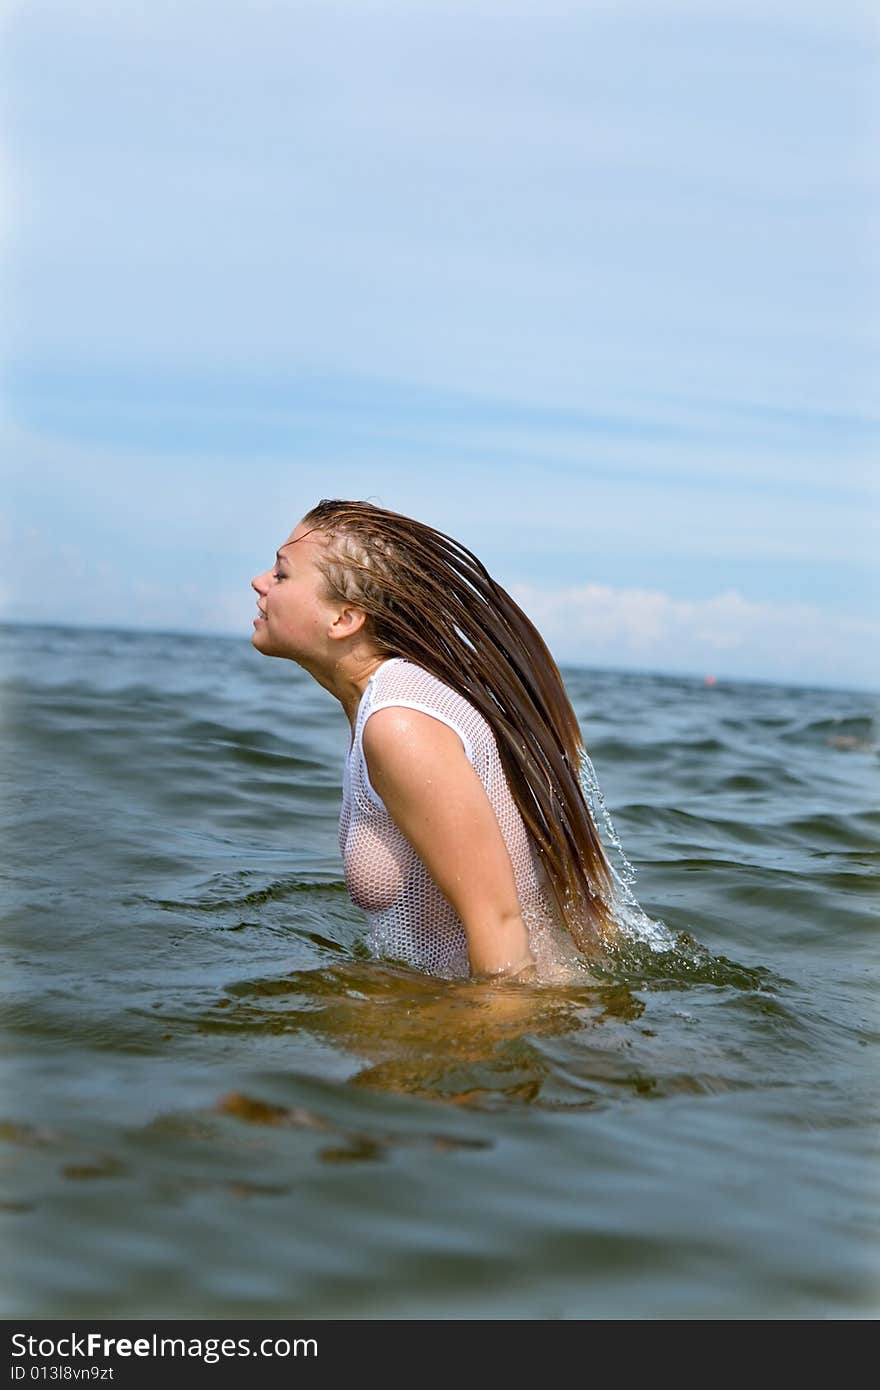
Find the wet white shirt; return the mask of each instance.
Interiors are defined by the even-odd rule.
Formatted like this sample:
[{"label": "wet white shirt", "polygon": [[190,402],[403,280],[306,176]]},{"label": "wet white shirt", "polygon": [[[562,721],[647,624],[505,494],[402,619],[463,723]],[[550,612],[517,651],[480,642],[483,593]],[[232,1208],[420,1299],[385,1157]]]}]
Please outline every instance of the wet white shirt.
[{"label": "wet white shirt", "polygon": [[466,934],[460,918],[432,880],[421,860],[391,817],[370,782],[362,745],[363,727],[375,709],[397,706],[423,711],[455,730],[492,803],[511,860],[522,914],[538,964],[550,967],[579,959],[569,936],[559,924],[558,911],[546,889],[540,860],[511,793],[490,724],[469,701],[426,670],[402,657],[387,658],[369,679],[358,708],[353,739],[346,761],[339,838],[347,888],[354,903],[365,912],[368,922],[368,946],[374,956],[395,958],[425,972],[450,977],[466,977],[469,973]]}]

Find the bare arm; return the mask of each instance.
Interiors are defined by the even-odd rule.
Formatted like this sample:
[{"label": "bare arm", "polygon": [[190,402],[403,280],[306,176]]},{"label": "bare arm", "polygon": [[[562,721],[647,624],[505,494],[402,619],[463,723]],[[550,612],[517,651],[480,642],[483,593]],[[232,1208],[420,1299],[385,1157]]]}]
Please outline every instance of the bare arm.
[{"label": "bare arm", "polygon": [[533,963],[527,932],[521,914],[512,865],[492,804],[455,731],[424,712],[389,706],[369,716],[363,729],[363,748],[371,783],[437,886],[464,923],[472,975],[500,974],[528,978]]}]

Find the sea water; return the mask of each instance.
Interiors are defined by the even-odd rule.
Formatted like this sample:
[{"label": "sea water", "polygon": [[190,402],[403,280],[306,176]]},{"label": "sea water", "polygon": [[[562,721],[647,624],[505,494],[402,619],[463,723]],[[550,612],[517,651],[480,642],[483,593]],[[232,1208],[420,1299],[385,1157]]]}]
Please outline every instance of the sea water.
[{"label": "sea water", "polygon": [[866,693],[562,667],[589,749],[584,781],[629,925],[606,971],[581,982],[500,990],[437,980],[367,957],[362,916],[347,898],[336,839],[348,726],[339,704],[292,664],[261,659],[246,639],[8,626],[3,628],[5,1053],[0,1130],[6,1160],[0,1206],[7,1257],[6,1317],[740,1318],[876,1317],[878,1300],[877,698]]}]

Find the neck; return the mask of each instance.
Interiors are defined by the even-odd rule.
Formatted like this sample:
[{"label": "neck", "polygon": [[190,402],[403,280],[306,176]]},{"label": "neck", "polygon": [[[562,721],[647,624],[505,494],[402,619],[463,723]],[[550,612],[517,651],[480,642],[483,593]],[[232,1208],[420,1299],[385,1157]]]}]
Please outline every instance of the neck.
[{"label": "neck", "polygon": [[388,658],[375,652],[362,657],[355,657],[351,654],[339,660],[331,670],[310,670],[310,674],[342,704],[353,733],[361,699],[372,676]]}]

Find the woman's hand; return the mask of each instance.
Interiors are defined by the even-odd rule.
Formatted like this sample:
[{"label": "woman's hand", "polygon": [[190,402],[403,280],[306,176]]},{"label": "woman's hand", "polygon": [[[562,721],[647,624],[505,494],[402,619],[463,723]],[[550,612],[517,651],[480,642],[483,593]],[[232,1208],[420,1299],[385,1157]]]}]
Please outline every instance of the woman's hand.
[{"label": "woman's hand", "polygon": [[362,744],[371,783],[390,814],[465,927],[471,971],[476,976],[511,976],[528,980],[533,963],[527,930],[521,915],[512,863],[492,804],[455,731],[429,714],[392,705],[369,714],[363,727]]}]

